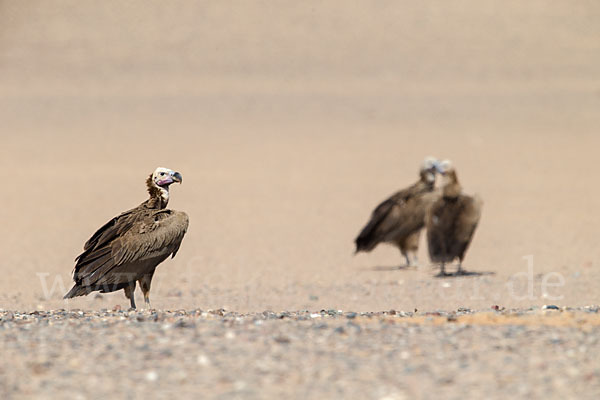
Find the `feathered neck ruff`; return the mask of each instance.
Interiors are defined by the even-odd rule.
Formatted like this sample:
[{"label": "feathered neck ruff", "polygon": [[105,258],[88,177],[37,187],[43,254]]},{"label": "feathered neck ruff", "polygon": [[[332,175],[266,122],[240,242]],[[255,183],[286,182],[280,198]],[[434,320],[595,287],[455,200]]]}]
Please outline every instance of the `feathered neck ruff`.
[{"label": "feathered neck ruff", "polygon": [[155,184],[152,178],[152,174],[147,178],[146,183],[147,189],[150,197],[147,202],[148,208],[159,209],[163,209],[167,206],[169,199],[169,187],[161,187]]}]

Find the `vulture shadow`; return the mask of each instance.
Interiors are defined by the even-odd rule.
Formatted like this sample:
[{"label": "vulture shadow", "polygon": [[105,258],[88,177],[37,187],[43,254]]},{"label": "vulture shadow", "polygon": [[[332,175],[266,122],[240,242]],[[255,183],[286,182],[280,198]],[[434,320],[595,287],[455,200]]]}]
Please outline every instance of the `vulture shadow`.
[{"label": "vulture shadow", "polygon": [[438,278],[439,278],[443,279],[448,278],[471,277],[485,276],[494,275],[496,274],[496,272],[490,271],[467,271],[463,270],[460,274],[454,273],[447,273],[443,275],[438,274],[433,277]]},{"label": "vulture shadow", "polygon": [[367,270],[383,272],[391,271],[406,270],[412,270],[410,269],[416,270],[416,267],[405,265],[401,265],[399,266],[380,266],[366,267],[365,269]]}]

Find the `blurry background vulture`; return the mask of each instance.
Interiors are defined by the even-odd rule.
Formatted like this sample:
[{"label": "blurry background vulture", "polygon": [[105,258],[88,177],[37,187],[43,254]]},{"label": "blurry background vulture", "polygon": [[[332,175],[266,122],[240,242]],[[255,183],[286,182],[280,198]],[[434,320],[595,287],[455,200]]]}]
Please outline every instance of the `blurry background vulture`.
[{"label": "blurry background vulture", "polygon": [[398,247],[406,260],[407,266],[417,266],[417,254],[421,228],[424,228],[426,211],[434,199],[433,194],[437,161],[431,157],[427,157],[422,163],[420,170],[420,179],[412,185],[396,193],[376,207],[371,216],[370,220],[355,240],[356,248],[356,253],[363,251],[368,253],[381,243],[389,243]]},{"label": "blurry background vulture", "polygon": [[467,249],[471,241],[481,215],[482,200],[477,196],[469,196],[462,193],[462,189],[458,181],[456,172],[450,161],[444,160],[438,166],[438,170],[443,177],[442,186],[442,194],[433,204],[427,213],[426,224],[429,254],[432,262],[441,264],[440,276],[446,276],[445,263],[452,263],[457,257],[459,261],[457,275],[463,274],[462,263]]},{"label": "blurry background vulture", "polygon": [[182,175],[167,168],[157,168],[148,178],[146,183],[150,198],[137,207],[125,212],[114,218],[97,230],[85,244],[83,253],[77,257],[73,275],[75,285],[63,298],[69,298],[86,295],[94,291],[105,293],[123,289],[133,308],[135,308],[134,293],[136,282],[140,283],[146,304],[149,308],[149,294],[151,281],[156,267],[169,256],[175,257],[188,227],[188,215],[183,212],[166,209],[169,199],[169,187],[173,182],[181,183]]}]

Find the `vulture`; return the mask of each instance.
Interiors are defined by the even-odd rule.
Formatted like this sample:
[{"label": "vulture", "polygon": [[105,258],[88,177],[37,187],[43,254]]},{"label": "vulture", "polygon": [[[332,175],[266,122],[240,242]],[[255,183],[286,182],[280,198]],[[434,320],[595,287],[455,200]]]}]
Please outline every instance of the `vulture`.
[{"label": "vulture", "polygon": [[434,200],[434,189],[437,161],[431,157],[427,157],[422,163],[420,169],[420,179],[412,185],[394,194],[375,208],[371,215],[370,220],[355,240],[356,248],[355,254],[362,251],[369,252],[381,243],[387,243],[397,246],[406,260],[407,266],[418,266],[417,254],[421,229],[424,227],[426,211]]},{"label": "vulture", "polygon": [[134,297],[136,282],[139,282],[147,307],[150,308],[149,294],[152,278],[157,266],[170,256],[175,257],[188,227],[189,221],[187,213],[166,209],[169,199],[169,188],[172,183],[182,183],[182,175],[167,168],[158,167],[146,180],[149,199],[138,206],[117,216],[98,229],[85,244],[83,252],[75,259],[76,264],[73,271],[74,286],[64,297],[65,299],[86,295],[95,291],[106,293],[123,289],[126,297],[130,300],[131,308],[136,309]]},{"label": "vulture", "polygon": [[447,276],[445,269],[445,263],[452,263],[457,257],[459,261],[457,275],[465,274],[462,264],[466,251],[472,239],[481,215],[482,201],[478,196],[469,196],[462,193],[462,188],[458,181],[456,172],[450,161],[446,160],[439,163],[438,172],[443,176],[442,192],[438,199],[434,202],[427,213],[426,222],[427,236],[429,253],[432,263],[441,263],[441,270],[439,276]]}]

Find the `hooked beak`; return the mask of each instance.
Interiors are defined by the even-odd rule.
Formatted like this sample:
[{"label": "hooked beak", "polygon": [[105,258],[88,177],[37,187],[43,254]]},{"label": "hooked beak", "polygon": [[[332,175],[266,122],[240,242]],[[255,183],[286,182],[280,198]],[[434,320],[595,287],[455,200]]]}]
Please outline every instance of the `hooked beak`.
[{"label": "hooked beak", "polygon": [[172,172],[171,175],[171,179],[172,177],[173,182],[182,183],[182,175],[178,172]]}]

